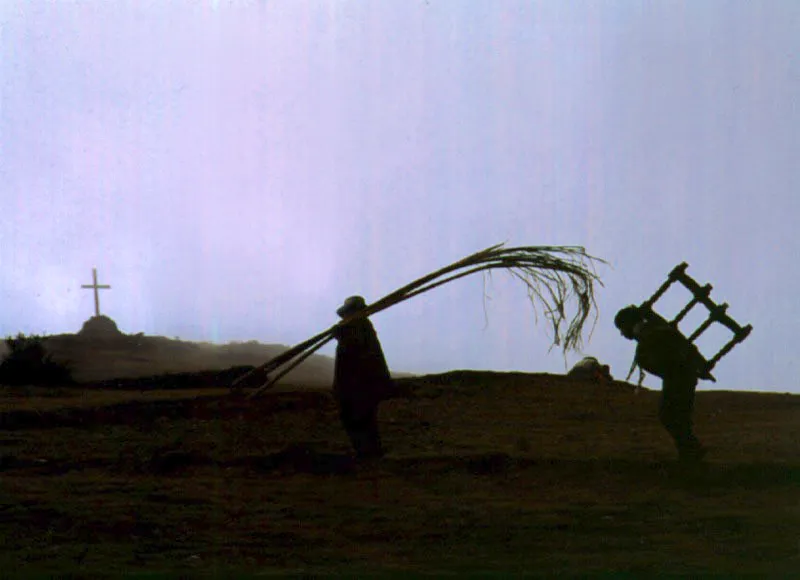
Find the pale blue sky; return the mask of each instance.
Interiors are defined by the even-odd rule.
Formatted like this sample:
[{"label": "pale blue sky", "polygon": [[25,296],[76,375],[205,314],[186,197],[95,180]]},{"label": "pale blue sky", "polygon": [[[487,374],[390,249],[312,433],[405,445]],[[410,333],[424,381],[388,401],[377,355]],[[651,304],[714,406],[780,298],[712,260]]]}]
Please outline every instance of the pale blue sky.
[{"label": "pale blue sky", "polygon": [[[578,2],[449,1],[59,2],[3,0],[0,14],[0,333],[76,331],[92,312],[91,267],[114,288],[101,296],[101,308],[125,330],[197,340],[295,343],[336,322],[335,309],[348,294],[361,293],[369,302],[444,264],[501,241],[514,245],[582,245],[612,265],[599,270],[606,287],[598,289],[599,321],[583,352],[607,361],[618,378],[626,375],[634,346],[619,336],[612,321],[617,308],[649,297],[673,266],[685,260],[698,281],[714,284],[713,298],[731,303],[730,315],[755,327],[752,336],[718,365],[714,388],[797,391],[800,366],[794,350],[800,287],[797,226],[800,184],[800,3],[792,1]],[[484,320],[481,277],[449,285],[373,317],[390,364],[396,371],[435,372],[459,368],[564,372],[564,359],[550,344],[545,323],[537,325],[523,289],[504,275],[493,276]],[[710,355],[728,335],[718,331],[700,342]],[[664,304],[675,310],[684,296],[673,295]]]}]

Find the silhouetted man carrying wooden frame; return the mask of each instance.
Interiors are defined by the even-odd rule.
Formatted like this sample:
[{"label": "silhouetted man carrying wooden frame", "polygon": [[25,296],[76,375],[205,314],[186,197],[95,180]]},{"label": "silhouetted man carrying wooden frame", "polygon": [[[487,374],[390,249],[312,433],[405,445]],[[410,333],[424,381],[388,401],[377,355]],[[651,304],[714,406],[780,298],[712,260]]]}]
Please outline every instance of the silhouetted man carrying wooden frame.
[{"label": "silhouetted man carrying wooden frame", "polygon": [[684,337],[677,329],[657,318],[648,318],[640,307],[631,305],[620,310],[615,317],[615,324],[625,338],[637,341],[635,360],[642,369],[662,378],[662,392],[659,407],[659,420],[673,439],[681,461],[694,462],[702,460],[705,450],[693,432],[692,418],[696,386],[707,364],[697,348]]},{"label": "silhouetted man carrying wooden frame", "polygon": [[[702,460],[706,452],[693,432],[692,418],[696,387],[699,379],[715,381],[711,371],[720,359],[749,335],[752,329],[751,325],[742,326],[726,314],[728,304],[716,304],[710,297],[711,285],[700,286],[693,278],[686,274],[688,263],[682,262],[671,271],[666,282],[656,291],[654,295],[640,306],[631,305],[620,310],[615,317],[615,324],[623,336],[638,343],[630,376],[637,365],[642,369],[662,378],[662,392],[659,410],[659,417],[662,424],[672,437],[682,461],[694,462]],[[652,306],[668,289],[674,282],[679,282],[692,293],[693,298],[670,323],[654,311]],[[709,361],[705,359],[693,342],[715,322],[721,323],[733,333],[732,339],[719,350]],[[678,328],[678,324],[697,304],[706,307],[710,313],[708,317],[687,339]]]}]

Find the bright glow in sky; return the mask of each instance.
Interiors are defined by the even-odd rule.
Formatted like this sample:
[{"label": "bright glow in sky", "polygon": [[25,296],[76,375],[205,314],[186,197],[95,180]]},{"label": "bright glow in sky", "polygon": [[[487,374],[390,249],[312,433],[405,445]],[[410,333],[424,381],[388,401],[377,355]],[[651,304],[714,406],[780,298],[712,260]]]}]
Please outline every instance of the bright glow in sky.
[{"label": "bright glow in sky", "polygon": [[[62,2],[5,0],[0,12],[0,333],[77,331],[92,312],[91,267],[113,290],[101,292],[101,309],[125,331],[213,341],[246,340],[294,344],[336,322],[335,309],[351,293],[371,301],[440,266],[491,245],[582,245],[612,265],[599,271],[606,286],[598,289],[599,321],[583,352],[568,355],[570,364],[585,354],[600,357],[623,379],[634,349],[612,326],[617,308],[646,299],[676,264],[686,260],[695,279],[714,284],[712,299],[730,303],[730,315],[755,329],[715,370],[719,383],[703,388],[799,391],[800,360],[792,347],[800,317],[797,219],[800,206],[800,2],[569,2],[428,0],[205,2]],[[484,318],[482,278],[464,279],[373,317],[393,370],[437,372],[461,368],[564,373],[564,358],[550,344],[546,323],[536,324],[523,288],[502,274],[492,277]],[[710,334],[700,349],[712,355],[727,334]],[[677,310],[683,295],[665,300]]]}]

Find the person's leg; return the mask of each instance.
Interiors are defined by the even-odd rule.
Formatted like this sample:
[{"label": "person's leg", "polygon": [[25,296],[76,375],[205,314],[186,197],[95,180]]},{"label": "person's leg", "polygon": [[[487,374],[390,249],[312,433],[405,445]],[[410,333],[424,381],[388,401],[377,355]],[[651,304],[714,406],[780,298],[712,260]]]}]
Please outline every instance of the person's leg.
[{"label": "person's leg", "polygon": [[701,458],[703,454],[703,448],[693,431],[693,423],[692,418],[697,380],[692,377],[666,377],[663,382],[659,413],[661,423],[672,437],[681,459],[688,460]]},{"label": "person's leg", "polygon": [[369,458],[382,456],[382,449],[377,422],[377,406],[369,406],[357,401],[341,401],[340,406],[340,417],[354,450],[359,458]]},{"label": "person's leg", "polygon": [[383,456],[383,450],[377,420],[378,408],[376,405],[365,414],[363,425],[363,435],[362,456],[369,458],[378,458]]},{"label": "person's leg", "polygon": [[381,457],[383,453],[378,427],[377,418],[377,406],[360,409],[358,416],[353,425],[351,439],[355,450],[358,457],[364,459]]},{"label": "person's leg", "polygon": [[357,415],[354,411],[354,405],[349,399],[343,398],[339,400],[339,410],[340,420],[343,427],[354,450],[358,451],[359,445],[359,427]]}]

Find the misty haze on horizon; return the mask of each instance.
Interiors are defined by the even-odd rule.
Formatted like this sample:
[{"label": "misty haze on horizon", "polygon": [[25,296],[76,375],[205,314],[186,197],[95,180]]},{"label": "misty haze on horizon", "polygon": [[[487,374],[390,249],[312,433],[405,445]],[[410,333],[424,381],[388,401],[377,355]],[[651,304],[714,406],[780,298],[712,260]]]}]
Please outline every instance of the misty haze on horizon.
[{"label": "misty haze on horizon", "polygon": [[[97,267],[101,310],[124,332],[216,343],[242,341],[294,345],[336,323],[336,309],[348,295],[359,294],[371,302],[427,273],[498,242],[513,246],[579,245],[609,264],[598,266],[597,319],[587,321],[583,350],[563,356],[553,343],[546,319],[532,308],[522,284],[503,272],[459,280],[372,316],[389,364],[396,372],[431,373],[460,369],[561,373],[586,354],[608,363],[615,378],[625,379],[635,346],[620,336],[612,322],[617,309],[648,299],[677,264],[687,261],[689,276],[714,286],[710,296],[753,333],[714,368],[717,384],[701,382],[699,389],[799,392],[800,362],[793,349],[800,315],[800,237],[796,232],[800,206],[800,4],[794,1],[669,3],[407,1],[163,2],[62,3],[8,0],[0,5],[0,335],[75,333],[94,312],[91,269]],[[704,355],[712,356],[731,336],[717,324],[697,341]],[[655,307],[670,318],[692,297],[675,287]],[[690,333],[706,316],[698,306],[680,327]],[[648,376],[644,386],[659,388],[658,377]],[[333,343],[319,353],[333,356]]]}]

